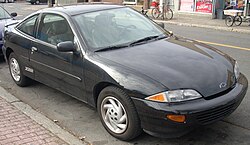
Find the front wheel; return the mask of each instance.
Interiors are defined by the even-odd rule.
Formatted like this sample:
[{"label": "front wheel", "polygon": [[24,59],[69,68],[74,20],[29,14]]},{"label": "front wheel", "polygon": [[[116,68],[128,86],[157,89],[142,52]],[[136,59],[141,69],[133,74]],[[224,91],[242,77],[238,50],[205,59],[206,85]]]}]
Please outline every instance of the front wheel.
[{"label": "front wheel", "polygon": [[9,68],[11,76],[16,84],[19,86],[23,87],[28,85],[30,81],[30,79],[25,76],[24,76],[22,71],[20,62],[18,60],[17,55],[16,57],[15,53],[12,52],[9,57]]},{"label": "front wheel", "polygon": [[227,16],[225,19],[225,24],[229,27],[231,27],[232,26],[234,22],[234,18],[231,16]]},{"label": "front wheel", "polygon": [[242,22],[242,20],[241,16],[237,16],[234,18],[234,22],[236,26],[240,26]]},{"label": "front wheel", "polygon": [[100,94],[98,98],[97,105],[98,112],[102,123],[106,130],[113,136],[121,140],[130,140],[136,137],[140,134],[142,130],[140,124],[139,118],[135,107],[134,104],[129,96],[122,90],[116,87],[111,86],[103,89]]},{"label": "front wheel", "polygon": [[170,8],[166,10],[165,14],[164,14],[166,19],[171,20],[173,17],[173,12]]},{"label": "front wheel", "polygon": [[151,12],[152,17],[155,19],[159,17],[160,13],[159,9],[155,8],[153,8]]}]

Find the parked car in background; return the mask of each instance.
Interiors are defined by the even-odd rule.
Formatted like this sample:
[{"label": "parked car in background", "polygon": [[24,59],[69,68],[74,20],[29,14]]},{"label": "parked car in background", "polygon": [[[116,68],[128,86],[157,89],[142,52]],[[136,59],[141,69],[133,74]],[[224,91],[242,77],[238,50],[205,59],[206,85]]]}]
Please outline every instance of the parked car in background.
[{"label": "parked car in background", "polygon": [[9,2],[7,3],[12,3],[16,0],[0,0],[0,2],[4,3]]},{"label": "parked car in background", "polygon": [[16,22],[17,21],[13,18],[17,16],[17,13],[13,13],[9,14],[1,5],[0,7],[0,56],[4,55],[3,54],[2,52],[3,40],[3,34],[2,36],[5,24],[12,23],[12,22]]},{"label": "parked car in background", "polygon": [[49,1],[47,0],[26,0],[26,2],[28,2],[32,4],[35,4],[46,3]]},{"label": "parked car in background", "polygon": [[176,36],[171,33],[156,23],[129,7],[114,5],[88,4],[49,8],[35,12],[16,25],[10,25],[5,28],[5,33],[3,51],[9,66],[10,74],[16,84],[20,86],[27,86],[32,79],[57,89],[82,101],[97,109],[104,128],[115,137],[122,140],[130,140],[138,136],[143,130],[152,135],[160,137],[177,137],[189,132],[196,127],[213,123],[228,116],[239,106],[245,95],[248,87],[248,82],[245,76],[240,73],[238,64],[234,59],[222,52],[212,47],[196,41]]}]

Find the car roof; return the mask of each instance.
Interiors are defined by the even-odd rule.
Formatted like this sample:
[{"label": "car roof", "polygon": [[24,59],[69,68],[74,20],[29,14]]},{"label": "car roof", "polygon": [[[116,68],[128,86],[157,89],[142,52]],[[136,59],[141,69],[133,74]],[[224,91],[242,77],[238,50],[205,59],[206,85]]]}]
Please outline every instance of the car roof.
[{"label": "car roof", "polygon": [[58,7],[46,8],[40,11],[43,12],[60,12],[65,13],[69,15],[77,15],[82,13],[86,13],[96,11],[104,10],[109,9],[119,8],[126,7],[121,5],[107,4],[75,4],[77,5],[60,6]]}]

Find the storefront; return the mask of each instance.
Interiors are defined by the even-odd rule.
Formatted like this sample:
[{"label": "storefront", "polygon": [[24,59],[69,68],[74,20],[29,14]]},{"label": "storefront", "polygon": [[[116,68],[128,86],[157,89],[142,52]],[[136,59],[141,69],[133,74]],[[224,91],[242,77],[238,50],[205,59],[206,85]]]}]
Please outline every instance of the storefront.
[{"label": "storefront", "polygon": [[178,6],[175,6],[175,11],[181,12],[196,13],[211,14],[212,19],[213,18],[217,18],[221,19],[224,18],[223,14],[223,10],[228,8],[229,9],[235,9],[244,11],[244,16],[248,16],[250,14],[249,11],[249,0],[175,0],[175,4]]},{"label": "storefront", "polygon": [[207,13],[212,13],[212,0],[179,0],[179,6],[178,11],[187,12],[192,12]]}]

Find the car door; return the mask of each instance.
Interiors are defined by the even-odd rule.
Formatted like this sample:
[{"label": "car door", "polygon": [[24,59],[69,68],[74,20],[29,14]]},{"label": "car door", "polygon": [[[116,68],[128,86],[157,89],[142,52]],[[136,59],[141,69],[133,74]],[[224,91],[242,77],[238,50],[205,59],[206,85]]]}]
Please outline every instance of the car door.
[{"label": "car door", "polygon": [[[36,25],[38,18],[38,14],[36,14],[31,16],[18,25],[16,28],[16,29],[11,30],[15,33],[13,33],[11,39],[9,39],[11,43],[11,47],[14,51],[14,52],[18,57],[18,58],[22,65],[21,66],[22,71],[24,74],[25,75],[33,79],[34,78],[34,74],[30,66],[29,59],[31,43],[35,38],[35,31]],[[6,37],[10,37],[8,36],[6,35]]]},{"label": "car door", "polygon": [[33,41],[30,54],[30,61],[33,68],[35,72],[35,79],[54,88],[85,101],[84,97],[83,66],[83,61],[81,53],[79,49],[78,45],[76,45],[77,49],[77,52],[58,52],[56,45],[61,42],[69,41],[76,42],[75,37],[71,28],[69,24],[65,18],[57,14],[46,13],[41,16],[38,27],[36,39]]}]

